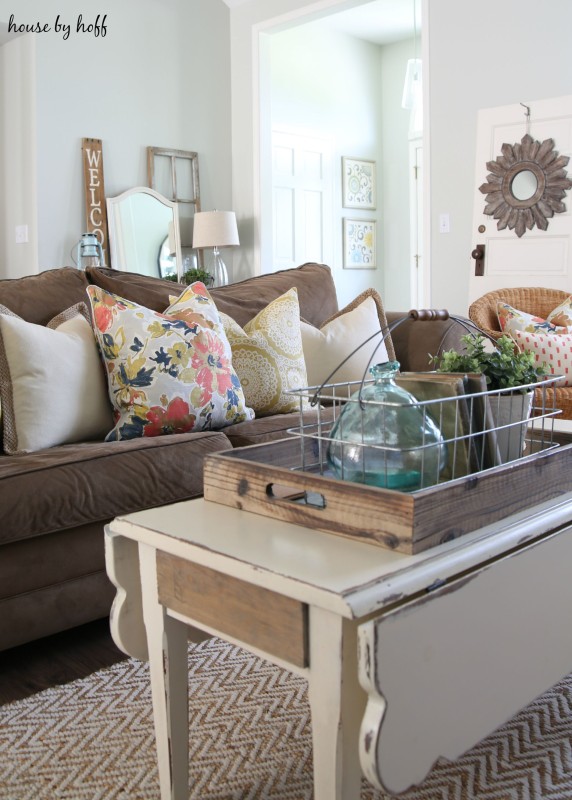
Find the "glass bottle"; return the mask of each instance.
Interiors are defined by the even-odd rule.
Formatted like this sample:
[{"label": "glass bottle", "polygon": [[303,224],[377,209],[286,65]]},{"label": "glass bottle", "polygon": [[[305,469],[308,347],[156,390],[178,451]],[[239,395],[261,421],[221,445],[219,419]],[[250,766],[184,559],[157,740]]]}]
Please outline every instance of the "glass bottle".
[{"label": "glass bottle", "polygon": [[400,363],[393,361],[372,366],[370,370],[375,382],[366,385],[359,391],[344,405],[331,432],[327,458],[337,478],[407,492],[436,484],[447,460],[447,449],[442,434],[429,413],[427,406],[421,405],[411,393],[397,385],[394,379]]}]

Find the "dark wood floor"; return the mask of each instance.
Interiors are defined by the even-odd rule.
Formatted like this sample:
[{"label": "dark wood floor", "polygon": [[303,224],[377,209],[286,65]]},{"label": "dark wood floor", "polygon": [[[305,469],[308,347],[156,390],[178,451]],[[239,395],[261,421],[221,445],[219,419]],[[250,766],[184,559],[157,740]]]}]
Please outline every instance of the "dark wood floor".
[{"label": "dark wood floor", "polygon": [[114,664],[127,658],[114,644],[109,631],[109,619],[103,619],[98,621],[0,653],[0,705],[21,699],[50,687],[66,683],[84,677],[100,669]]}]

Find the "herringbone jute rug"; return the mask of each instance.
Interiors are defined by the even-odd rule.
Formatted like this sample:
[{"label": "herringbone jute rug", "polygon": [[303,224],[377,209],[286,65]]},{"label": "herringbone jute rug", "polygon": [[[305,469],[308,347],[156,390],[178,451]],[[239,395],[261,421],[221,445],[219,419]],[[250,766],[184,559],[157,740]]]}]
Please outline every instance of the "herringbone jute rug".
[{"label": "herringbone jute rug", "polygon": [[[148,665],[131,659],[67,685],[48,690],[0,708],[0,800],[159,800],[159,791],[155,755]],[[312,760],[311,727],[305,681],[216,638],[189,648],[190,719],[192,724],[190,757],[193,800],[312,800]],[[438,763],[421,787],[401,795],[401,800],[528,800],[572,798],[572,676],[568,677],[455,763]],[[386,800],[363,782],[361,800]]]}]

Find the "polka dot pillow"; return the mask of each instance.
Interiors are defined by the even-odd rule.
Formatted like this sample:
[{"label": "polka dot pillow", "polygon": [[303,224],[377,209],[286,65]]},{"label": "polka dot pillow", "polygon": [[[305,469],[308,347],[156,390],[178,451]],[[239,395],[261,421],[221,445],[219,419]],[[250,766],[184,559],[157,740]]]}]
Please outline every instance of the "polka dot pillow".
[{"label": "polka dot pillow", "polygon": [[511,332],[511,336],[522,350],[533,351],[537,364],[546,364],[550,369],[550,375],[563,375],[565,380],[556,384],[557,387],[568,386],[572,385],[572,333],[556,335],[516,330]]}]

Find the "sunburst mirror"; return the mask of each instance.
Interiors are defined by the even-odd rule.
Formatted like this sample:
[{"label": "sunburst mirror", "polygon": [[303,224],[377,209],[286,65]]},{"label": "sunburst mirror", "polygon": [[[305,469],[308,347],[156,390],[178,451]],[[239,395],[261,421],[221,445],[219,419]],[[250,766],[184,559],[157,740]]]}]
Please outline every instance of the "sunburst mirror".
[{"label": "sunburst mirror", "polygon": [[554,148],[554,139],[547,139],[541,143],[526,134],[519,143],[512,145],[506,143],[501,146],[502,155],[486,164],[488,170],[487,181],[478,188],[486,197],[487,204],[484,213],[497,219],[497,230],[514,229],[518,237],[535,226],[542,230],[547,230],[549,219],[556,213],[563,213],[567,206],[561,201],[572,184],[564,167],[569,163],[569,156],[560,156]]}]

